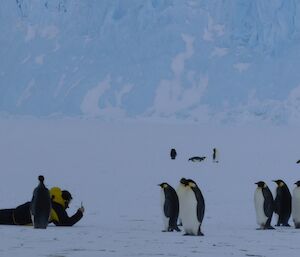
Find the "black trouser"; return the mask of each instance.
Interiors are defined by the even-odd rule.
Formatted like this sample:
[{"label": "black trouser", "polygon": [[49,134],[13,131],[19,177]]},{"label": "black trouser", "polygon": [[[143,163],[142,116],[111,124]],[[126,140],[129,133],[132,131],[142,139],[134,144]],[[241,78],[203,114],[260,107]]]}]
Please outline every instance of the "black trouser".
[{"label": "black trouser", "polygon": [[13,219],[13,213],[15,209],[3,209],[1,210],[0,211],[0,224],[5,225],[15,225],[15,223]]},{"label": "black trouser", "polygon": [[0,224],[5,225],[25,225],[30,224],[32,223],[31,219],[30,206],[30,202],[27,202],[23,204],[18,206],[18,207],[10,209],[4,209],[0,210]]}]

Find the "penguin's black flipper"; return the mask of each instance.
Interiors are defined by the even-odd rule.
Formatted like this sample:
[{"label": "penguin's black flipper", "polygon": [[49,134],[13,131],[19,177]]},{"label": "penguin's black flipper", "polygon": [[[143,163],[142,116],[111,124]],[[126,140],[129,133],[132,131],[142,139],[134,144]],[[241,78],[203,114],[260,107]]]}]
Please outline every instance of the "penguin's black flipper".
[{"label": "penguin's black flipper", "polygon": [[199,222],[202,223],[204,217],[205,209],[205,205],[204,198],[202,194],[200,189],[199,188],[195,189],[196,192],[195,193],[198,205],[197,203],[197,217]]},{"label": "penguin's black flipper", "polygon": [[165,199],[164,208],[164,213],[166,217],[170,217],[171,215],[171,204],[172,204],[169,198],[167,198]]},{"label": "penguin's black flipper", "polygon": [[275,199],[274,200],[274,212],[276,213],[280,213],[282,207],[281,204],[282,200],[282,196],[281,191],[277,190]]},{"label": "penguin's black flipper", "polygon": [[264,204],[264,212],[267,217],[270,218],[272,217],[274,210],[274,201],[273,196],[269,188],[267,187],[268,188],[263,188],[262,192],[265,199]]}]

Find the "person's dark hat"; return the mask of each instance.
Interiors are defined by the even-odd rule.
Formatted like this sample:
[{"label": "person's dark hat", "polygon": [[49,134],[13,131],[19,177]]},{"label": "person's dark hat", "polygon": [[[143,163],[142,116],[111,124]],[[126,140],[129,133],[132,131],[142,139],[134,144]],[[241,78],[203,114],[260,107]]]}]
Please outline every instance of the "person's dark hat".
[{"label": "person's dark hat", "polygon": [[62,198],[66,201],[70,202],[72,200],[72,196],[70,192],[66,190],[63,190],[62,193]]}]

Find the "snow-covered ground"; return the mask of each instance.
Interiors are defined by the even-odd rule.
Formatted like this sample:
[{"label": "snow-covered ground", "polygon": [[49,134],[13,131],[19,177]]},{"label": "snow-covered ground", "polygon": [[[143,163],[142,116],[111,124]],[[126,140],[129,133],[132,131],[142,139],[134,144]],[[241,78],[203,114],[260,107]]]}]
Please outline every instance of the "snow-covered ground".
[{"label": "snow-covered ground", "polygon": [[[253,196],[257,180],[264,180],[274,193],[275,187],[274,179],[283,179],[293,189],[293,183],[300,179],[300,168],[295,162],[300,158],[299,135],[299,127],[243,126],[216,126],[176,123],[160,123],[135,121],[107,122],[88,120],[39,120],[23,118],[16,119],[6,118],[0,120],[0,168],[1,172],[0,189],[0,208],[14,207],[30,199],[39,174],[44,174],[47,187],[59,186],[72,192],[74,198],[69,213],[74,213],[82,201],[86,209],[83,219],[73,227],[69,228],[50,226],[45,230],[36,230],[27,226],[0,226],[1,239],[0,256],[40,256],[54,257],[127,256],[271,256],[299,256],[300,231],[293,228],[277,228],[273,231],[258,231],[255,218]],[[203,193],[206,203],[206,211],[202,229],[204,237],[184,237],[182,232],[164,233],[160,205],[160,190],[157,184],[165,181],[176,188],[181,177],[192,178],[197,182]],[[188,158],[195,155],[208,156],[203,163],[188,162]],[[218,164],[212,162],[212,150],[215,146],[220,152],[220,160]],[[177,149],[178,156],[176,160],[170,160],[169,153],[172,147]]]}]

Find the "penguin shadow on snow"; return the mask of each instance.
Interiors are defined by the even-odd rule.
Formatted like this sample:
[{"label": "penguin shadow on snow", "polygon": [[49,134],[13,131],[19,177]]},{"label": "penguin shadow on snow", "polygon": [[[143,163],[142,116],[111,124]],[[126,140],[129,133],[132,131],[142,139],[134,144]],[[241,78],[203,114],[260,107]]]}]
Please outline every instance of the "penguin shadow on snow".
[{"label": "penguin shadow on snow", "polygon": [[176,191],[169,184],[165,183],[158,184],[161,188],[161,204],[163,216],[164,226],[164,231],[180,231],[177,224],[178,218],[182,225],[185,233],[184,235],[202,236],[204,235],[201,230],[201,225],[204,217],[205,209],[205,204],[203,196],[201,191],[196,182],[190,179],[182,178]]}]

